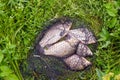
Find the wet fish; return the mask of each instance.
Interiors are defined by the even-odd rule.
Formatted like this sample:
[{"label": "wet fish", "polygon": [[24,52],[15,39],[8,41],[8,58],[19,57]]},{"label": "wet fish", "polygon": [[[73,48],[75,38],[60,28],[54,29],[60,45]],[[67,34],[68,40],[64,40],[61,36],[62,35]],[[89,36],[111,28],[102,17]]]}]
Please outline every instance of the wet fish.
[{"label": "wet fish", "polygon": [[44,54],[46,55],[50,55],[58,57],[65,57],[69,55],[74,54],[74,53],[76,50],[76,49],[78,42],[77,42],[72,39],[68,39],[70,40],[64,40],[57,43],[51,46],[46,49],[44,49]]},{"label": "wet fish", "polygon": [[65,36],[71,27],[72,23],[73,22],[67,21],[63,23],[61,22],[60,24],[60,22],[55,24],[46,32],[44,36],[39,43],[41,46],[42,47],[46,47],[44,46],[50,45],[56,42]]},{"label": "wet fish", "polygon": [[65,59],[64,58],[64,62],[68,65],[66,66],[70,67],[71,70],[82,70],[91,65],[91,62],[90,62],[83,57],[79,57],[79,56],[74,54],[74,55],[71,56]]},{"label": "wet fish", "polygon": [[79,43],[76,53],[77,54],[80,56],[92,56],[94,54],[92,52],[85,44]]},{"label": "wet fish", "polygon": [[85,44],[89,44],[96,43],[96,40],[93,34],[92,35],[92,31],[91,33],[87,28],[80,28],[76,29],[70,30],[68,34],[72,35],[73,36],[77,39],[81,41],[81,43]]}]

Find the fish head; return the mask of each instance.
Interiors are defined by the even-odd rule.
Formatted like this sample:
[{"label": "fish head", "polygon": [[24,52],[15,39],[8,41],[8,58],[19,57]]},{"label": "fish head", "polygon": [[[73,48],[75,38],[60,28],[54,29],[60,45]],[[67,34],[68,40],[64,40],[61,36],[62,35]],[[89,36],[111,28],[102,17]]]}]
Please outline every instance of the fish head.
[{"label": "fish head", "polygon": [[64,29],[68,31],[72,26],[72,22],[71,21],[67,21],[65,22],[63,28],[64,26]]},{"label": "fish head", "polygon": [[68,32],[67,36],[66,34],[65,40],[69,42],[69,43],[74,45],[78,45],[78,44],[80,41],[74,37],[74,35]]},{"label": "fish head", "polygon": [[56,28],[60,30],[70,30],[70,29],[72,26],[72,22],[70,21],[63,21],[65,22],[60,22],[55,25]]},{"label": "fish head", "polygon": [[64,22],[64,23],[60,25],[62,26],[58,28],[61,30],[60,36],[63,36],[66,32],[67,34],[70,29],[72,25],[72,22],[70,21],[66,21],[68,22]]}]

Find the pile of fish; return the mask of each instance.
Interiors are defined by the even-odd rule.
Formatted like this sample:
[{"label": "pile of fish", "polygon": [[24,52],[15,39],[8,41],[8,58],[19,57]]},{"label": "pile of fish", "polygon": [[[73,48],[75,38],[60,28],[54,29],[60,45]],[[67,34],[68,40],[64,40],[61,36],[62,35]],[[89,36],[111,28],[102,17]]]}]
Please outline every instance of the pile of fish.
[{"label": "pile of fish", "polygon": [[40,49],[41,51],[42,49],[42,54],[46,55],[47,56],[52,56],[60,58],[62,58],[62,59],[67,66],[72,70],[81,70],[91,65],[91,62],[86,59],[85,57],[90,56],[94,55],[93,54],[92,52],[87,45],[90,44],[96,43],[96,40],[92,32],[88,30],[88,29],[84,27],[80,27],[76,29],[71,29],[72,25],[73,26],[71,21],[66,21],[64,22],[59,22],[55,24],[52,25],[46,32],[43,37],[40,41],[39,43]]}]

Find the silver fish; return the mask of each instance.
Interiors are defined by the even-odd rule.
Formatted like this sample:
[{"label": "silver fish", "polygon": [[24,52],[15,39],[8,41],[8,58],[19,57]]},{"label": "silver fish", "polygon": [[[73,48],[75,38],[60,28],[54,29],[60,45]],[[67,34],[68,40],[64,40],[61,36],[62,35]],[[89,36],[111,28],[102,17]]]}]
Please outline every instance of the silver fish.
[{"label": "silver fish", "polygon": [[92,33],[93,32],[91,32],[86,28],[80,28],[76,29],[70,30],[68,34],[69,34],[73,36],[77,39],[81,41],[81,43],[85,44],[89,44],[96,43],[96,40]]},{"label": "silver fish", "polygon": [[68,66],[69,66],[71,70],[82,70],[91,65],[91,62],[90,62],[83,57],[78,57],[80,56],[73,54],[75,55],[73,55],[69,57],[64,59],[64,61],[67,65]]},{"label": "silver fish", "polygon": [[76,53],[77,54],[80,56],[92,56],[93,54],[91,50],[85,45],[81,43],[79,43]]},{"label": "silver fish", "polygon": [[45,34],[44,36],[39,43],[41,46],[42,47],[46,47],[44,46],[50,45],[56,42],[65,36],[71,27],[72,23],[73,22],[68,21],[70,22],[58,23],[54,24]]},{"label": "silver fish", "polygon": [[74,54],[74,53],[76,50],[77,44],[78,44],[75,40],[71,39],[67,40],[64,40],[57,43],[51,46],[46,49],[44,49],[44,54],[46,55],[50,55],[58,57],[65,57],[69,55]]}]

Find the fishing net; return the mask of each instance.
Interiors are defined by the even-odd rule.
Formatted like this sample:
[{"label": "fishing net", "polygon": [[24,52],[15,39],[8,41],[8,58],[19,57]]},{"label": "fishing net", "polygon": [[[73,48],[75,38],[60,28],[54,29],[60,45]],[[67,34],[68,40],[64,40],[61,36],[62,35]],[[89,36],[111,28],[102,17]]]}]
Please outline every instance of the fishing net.
[{"label": "fishing net", "polygon": [[[23,73],[24,78],[28,77],[30,78],[29,80],[32,78],[32,80],[66,80],[71,76],[76,74],[83,70],[86,70],[84,69],[89,68],[89,66],[85,67],[86,68],[80,69],[76,68],[77,65],[77,64],[75,64],[76,66],[73,67],[76,67],[71,69],[71,63],[70,65],[65,63],[66,57],[67,58],[75,54],[66,55],[61,57],[52,55],[47,55],[43,54],[44,52],[44,48],[41,47],[40,42],[42,38],[43,40],[43,38],[47,32],[49,30],[50,30],[53,25],[62,24],[66,23],[67,22],[72,22],[72,26],[71,29],[83,28],[84,30],[83,29],[83,33],[85,30],[84,28],[87,28],[90,32],[91,30],[89,26],[90,25],[84,25],[87,24],[83,21],[78,19],[72,19],[65,17],[62,18],[56,19],[52,21],[50,21],[48,26],[42,31],[38,34],[34,44],[34,48],[29,51],[29,55],[27,61],[20,66],[21,70],[22,75]],[[87,58],[86,55],[89,52],[87,52],[88,48],[86,47],[85,46],[87,46],[88,46],[86,42],[89,40],[85,40],[87,41],[83,41],[85,45],[84,47],[84,44],[83,47],[81,43],[81,45],[75,45],[77,46],[76,48],[79,46],[80,46],[79,53],[84,53],[82,52],[86,53],[85,55],[83,55],[86,59]],[[93,54],[96,49],[97,44],[93,44],[89,46],[89,47],[92,52],[93,52]],[[63,41],[65,39],[66,35],[62,37],[62,38],[55,42],[51,45],[47,45],[47,47],[51,46],[55,44],[57,44],[57,42]],[[67,61],[66,62],[71,62],[72,64],[72,60],[71,59]],[[62,33],[65,32],[63,29],[63,32],[61,32],[61,35],[65,33]],[[86,34],[89,35],[89,32],[88,34],[86,30],[85,35]],[[77,49],[76,49],[74,53],[76,54]],[[78,61],[83,63],[84,63],[84,61]],[[82,55],[83,54],[79,54],[81,57]],[[67,48],[67,46],[65,50],[69,49]],[[86,39],[91,37],[89,36]],[[66,37],[69,38],[69,36]],[[64,46],[64,45],[65,44],[61,45]],[[81,49],[84,48],[84,50]],[[73,63],[75,61],[74,59]],[[53,35],[48,35],[51,36]],[[56,49],[55,47],[54,49]],[[82,60],[82,58],[80,59]],[[73,80],[72,78],[71,80]],[[76,60],[76,57],[75,58]]]}]

